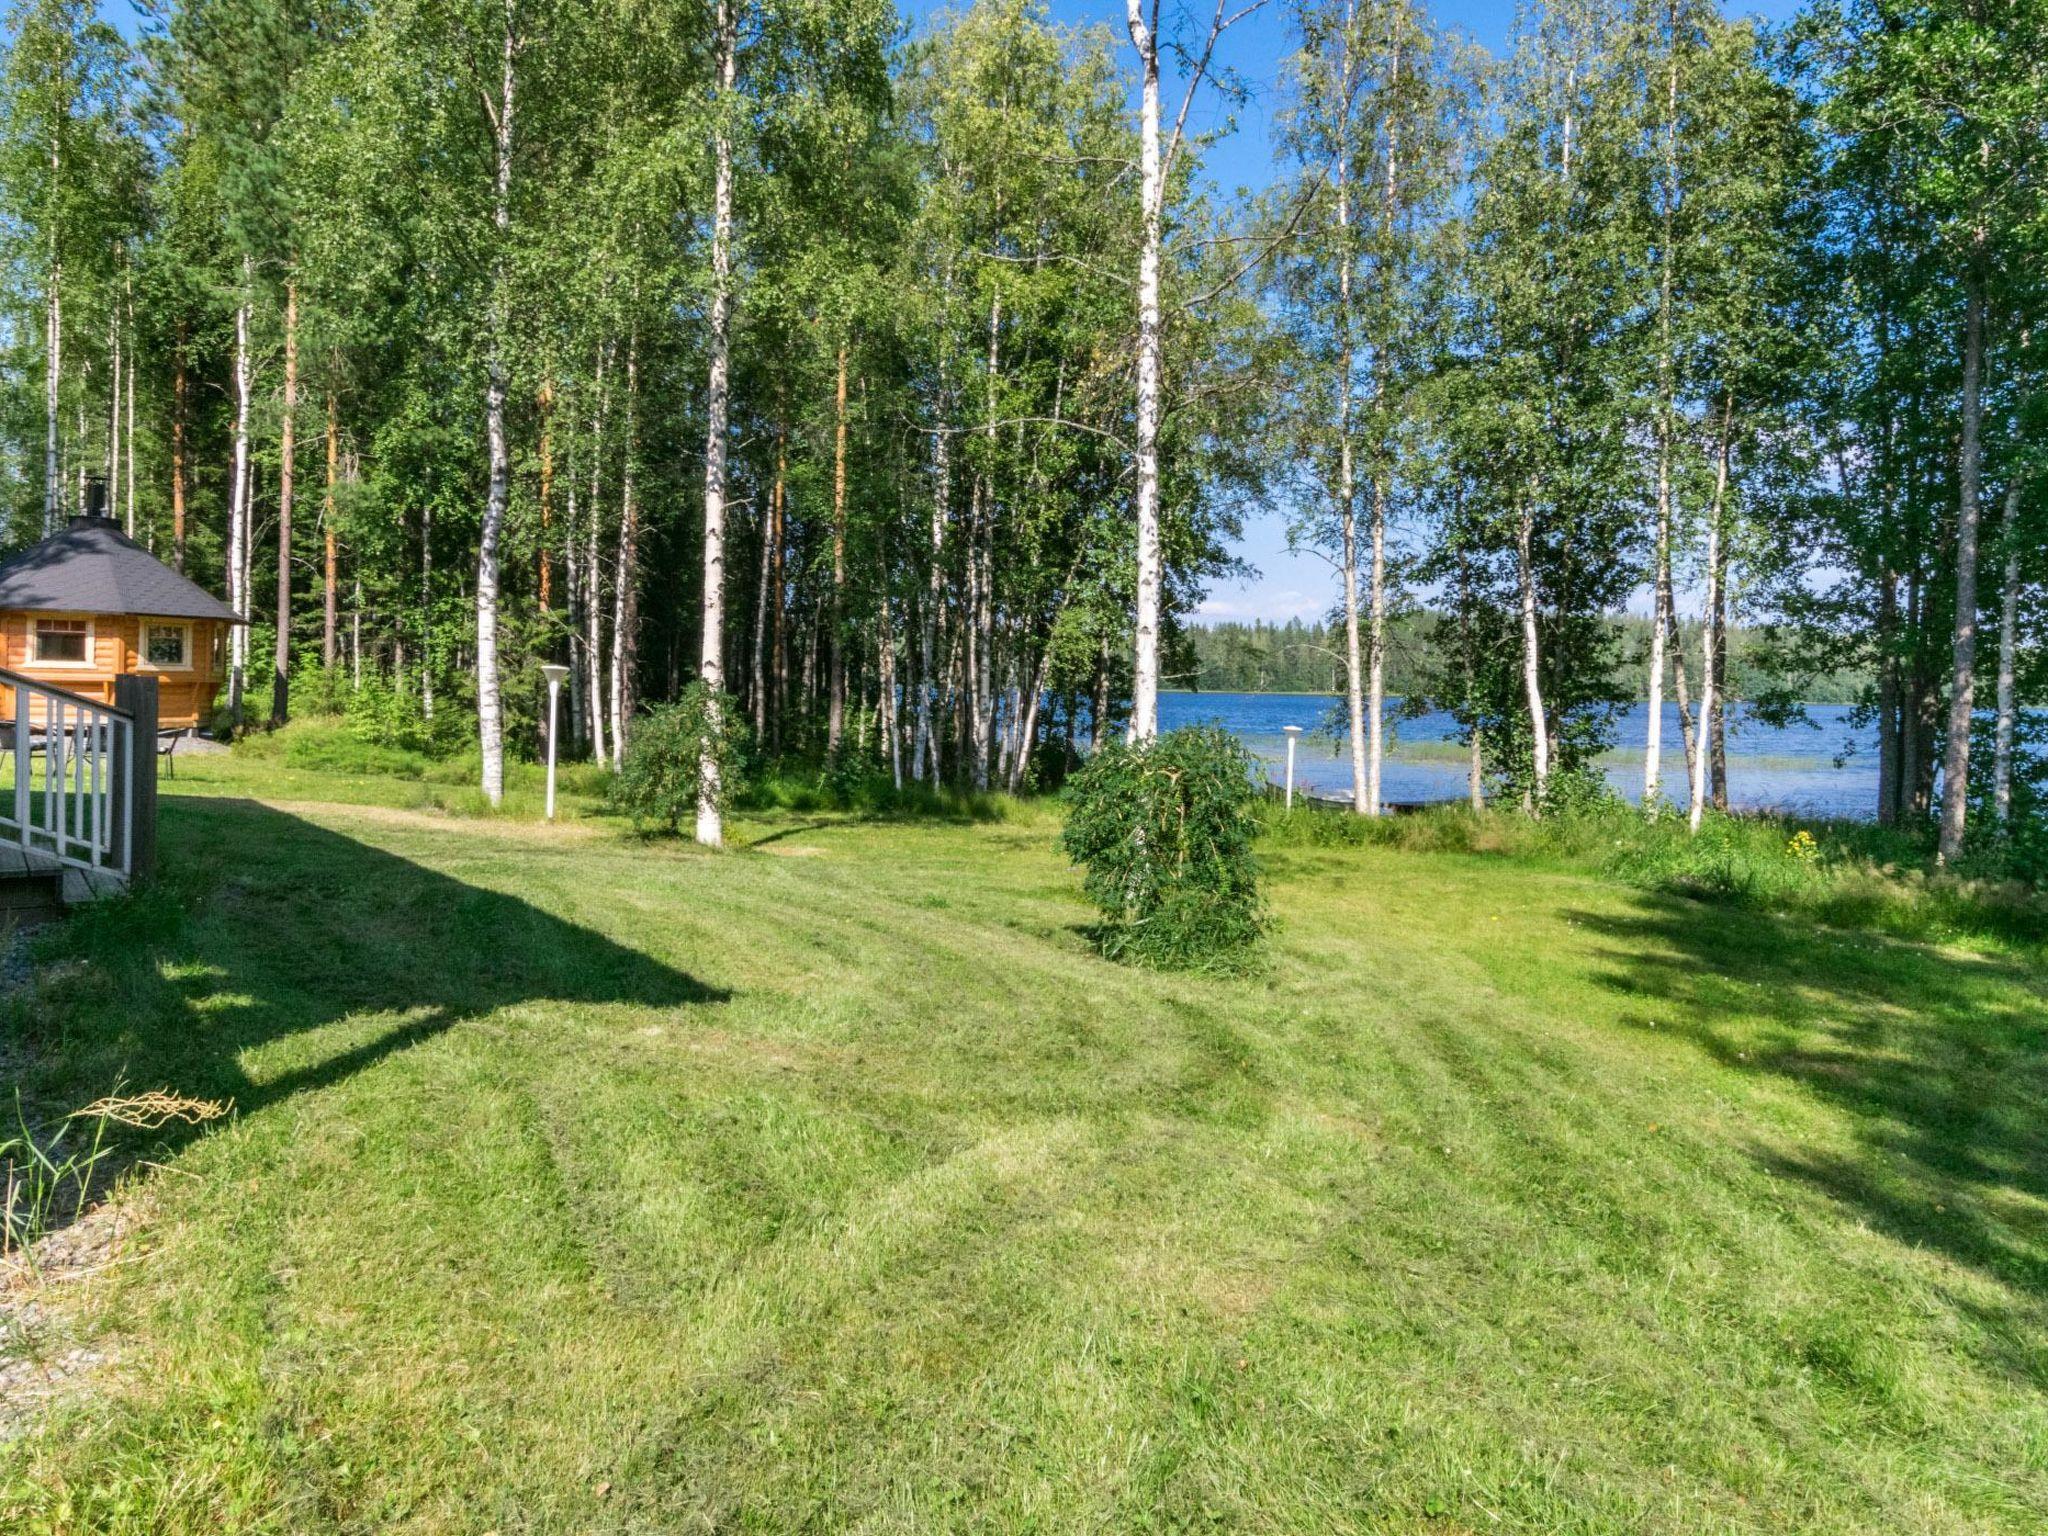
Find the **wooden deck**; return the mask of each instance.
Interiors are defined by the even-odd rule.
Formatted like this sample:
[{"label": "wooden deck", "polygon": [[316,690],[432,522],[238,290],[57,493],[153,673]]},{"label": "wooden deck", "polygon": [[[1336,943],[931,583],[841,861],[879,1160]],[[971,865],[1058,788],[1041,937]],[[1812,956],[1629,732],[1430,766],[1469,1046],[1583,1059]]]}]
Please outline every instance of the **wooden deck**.
[{"label": "wooden deck", "polygon": [[17,843],[0,841],[0,926],[27,926],[61,917],[68,908],[122,891],[125,882],[112,870],[86,870],[67,865],[48,852],[24,848]]}]

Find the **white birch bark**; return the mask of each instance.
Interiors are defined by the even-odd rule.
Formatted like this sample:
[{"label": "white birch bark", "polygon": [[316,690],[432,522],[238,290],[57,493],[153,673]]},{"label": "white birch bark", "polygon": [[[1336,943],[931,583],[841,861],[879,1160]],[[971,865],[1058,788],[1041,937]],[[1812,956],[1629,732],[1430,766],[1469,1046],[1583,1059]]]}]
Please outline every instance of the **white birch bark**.
[{"label": "white birch bark", "polygon": [[[1374,475],[1371,525],[1370,624],[1368,643],[1367,756],[1367,797],[1370,814],[1380,815],[1383,808],[1386,625],[1387,607],[1386,534],[1391,471],[1385,413],[1389,384],[1389,336],[1382,335],[1375,346],[1375,400],[1379,440]],[[1391,287],[1399,191],[1399,122],[1390,103],[1383,125],[1386,149],[1383,184],[1381,278],[1382,287]],[[1398,88],[1401,65],[1400,43],[1397,37],[1389,51],[1389,91]],[[1387,295],[1382,317],[1391,310],[1393,299]]]},{"label": "white birch bark", "polygon": [[834,466],[832,549],[833,553],[828,690],[827,756],[836,760],[843,736],[846,696],[846,644],[844,630],[847,470],[847,414],[848,346],[843,336],[838,349],[835,388]]},{"label": "white birch bark", "polygon": [[244,256],[242,289],[236,311],[235,415],[227,561],[230,587],[229,605],[244,622],[229,626],[229,713],[236,726],[242,721],[249,644],[247,622],[250,616],[250,596],[247,584],[247,553],[251,493],[249,423],[251,396],[251,367],[249,332],[253,260]]},{"label": "white birch bark", "polygon": [[626,372],[626,400],[621,493],[621,512],[614,573],[614,607],[610,659],[611,759],[614,769],[622,767],[632,709],[633,648],[637,630],[638,524],[637,473],[637,328],[629,338]]},{"label": "white birch bark", "polygon": [[1162,570],[1157,443],[1161,406],[1161,258],[1164,175],[1161,150],[1158,14],[1155,0],[1148,23],[1144,0],[1126,0],[1128,30],[1140,60],[1142,80],[1140,182],[1141,206],[1135,418],[1137,576],[1132,737],[1148,744],[1158,733],[1159,637]]},{"label": "white birch bark", "polygon": [[944,542],[950,514],[950,360],[952,269],[949,261],[944,274],[936,411],[938,419],[933,444],[933,482],[927,587],[919,641],[919,668],[914,747],[911,768],[913,778],[924,780],[928,768],[934,783],[939,777],[937,741],[933,721],[937,680],[934,674],[938,623],[944,600]]},{"label": "white birch bark", "polygon": [[498,650],[499,549],[509,492],[509,451],[505,419],[506,378],[507,272],[515,101],[516,0],[505,0],[500,96],[494,110],[495,169],[492,216],[495,233],[487,363],[487,431],[489,455],[489,482],[480,538],[476,580],[476,653],[482,790],[492,806],[502,803],[504,784],[503,729]]},{"label": "white birch bark", "polygon": [[296,279],[288,280],[285,326],[285,364],[280,442],[280,468],[278,542],[271,726],[284,725],[289,713],[289,686],[292,565],[291,548],[295,490],[295,420],[298,374],[298,315]]},{"label": "white birch bark", "polygon": [[[722,847],[721,787],[715,736],[724,726],[717,713],[724,688],[724,525],[727,461],[729,326],[731,295],[732,156],[728,122],[722,117],[715,134],[715,173],[712,252],[712,283],[707,390],[707,430],[701,652],[700,675],[707,693],[706,738],[700,745],[695,840],[707,847]],[[730,108],[735,77],[736,29],[732,0],[718,0],[716,23],[721,109]]]},{"label": "white birch bark", "polygon": [[933,720],[938,681],[935,675],[937,630],[944,599],[944,543],[949,514],[951,468],[946,406],[947,396],[942,374],[939,430],[935,433],[928,580],[919,644],[919,680],[912,771],[913,777],[922,781],[928,773],[935,783],[939,776],[937,743]]},{"label": "white birch bark", "polygon": [[1653,614],[1648,671],[1646,738],[1644,758],[1643,810],[1654,815],[1661,793],[1662,714],[1664,699],[1664,678],[1667,667],[1666,638],[1669,622],[1667,599],[1670,556],[1670,468],[1667,435],[1660,430],[1658,477],[1658,503],[1653,572]]},{"label": "white birch bark", "polygon": [[1717,457],[1716,484],[1707,525],[1705,616],[1702,628],[1702,678],[1698,717],[1699,727],[1693,756],[1689,827],[1696,834],[1702,825],[1709,792],[1709,734],[1718,704],[1717,624],[1715,620],[1721,599],[1722,525],[1725,510],[1731,449],[1732,399],[1724,408],[1722,429]]},{"label": "white birch bark", "polygon": [[991,785],[991,759],[997,748],[995,725],[999,701],[994,685],[995,611],[993,592],[993,551],[998,503],[993,473],[997,455],[997,384],[1000,366],[1001,297],[999,293],[991,299],[987,346],[984,432],[989,448],[988,466],[979,484],[982,488],[969,553],[977,565],[973,616],[976,666],[973,688],[975,698],[973,788],[984,791]]},{"label": "white birch bark", "polygon": [[604,600],[602,557],[602,472],[607,403],[605,392],[606,348],[599,346],[594,372],[596,401],[592,418],[592,440],[585,564],[586,594],[585,610],[586,624],[585,644],[587,731],[593,762],[608,762],[605,695]]},{"label": "white birch bark", "polygon": [[570,739],[573,746],[586,736],[584,637],[585,616],[578,475],[572,457],[566,501],[563,545],[569,639],[568,714]]},{"label": "white birch bark", "polygon": [[1533,530],[1536,488],[1532,485],[1525,490],[1518,526],[1517,567],[1522,635],[1522,660],[1525,697],[1530,723],[1535,800],[1538,810],[1547,792],[1550,767],[1550,743],[1547,717],[1541,686],[1537,596],[1533,565]]},{"label": "white birch bark", "polygon": [[1971,276],[1966,307],[1959,455],[1959,505],[1956,536],[1956,600],[1953,635],[1951,696],[1944,764],[1938,859],[1944,863],[1960,855],[1966,823],[1971,724],[1974,712],[1978,542],[1981,463],[1982,374],[1984,342],[1984,280],[1980,272]]}]

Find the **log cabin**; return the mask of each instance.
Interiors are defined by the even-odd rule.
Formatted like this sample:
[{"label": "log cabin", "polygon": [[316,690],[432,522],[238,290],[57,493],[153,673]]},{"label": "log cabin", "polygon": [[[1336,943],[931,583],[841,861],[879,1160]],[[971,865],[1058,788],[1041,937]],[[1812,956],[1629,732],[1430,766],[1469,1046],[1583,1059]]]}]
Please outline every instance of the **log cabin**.
[{"label": "log cabin", "polygon": [[224,603],[160,561],[106,517],[89,512],[33,546],[0,563],[0,666],[98,702],[112,703],[116,676],[147,673],[159,679],[159,728],[186,731],[208,723],[223,675],[225,640],[230,625],[244,622]]}]

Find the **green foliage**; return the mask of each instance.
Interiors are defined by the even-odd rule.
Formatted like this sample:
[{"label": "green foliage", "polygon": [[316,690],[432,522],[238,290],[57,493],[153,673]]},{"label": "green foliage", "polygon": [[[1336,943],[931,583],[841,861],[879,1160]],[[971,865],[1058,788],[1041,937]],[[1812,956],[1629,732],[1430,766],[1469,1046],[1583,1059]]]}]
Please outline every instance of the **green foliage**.
[{"label": "green foliage", "polygon": [[364,676],[362,686],[347,693],[343,714],[350,732],[363,743],[431,757],[445,757],[467,745],[471,736],[471,724],[458,709],[442,708],[429,717],[420,695],[373,674]]},{"label": "green foliage", "polygon": [[685,818],[694,818],[699,799],[701,767],[707,744],[717,771],[718,803],[722,809],[744,790],[751,736],[736,700],[693,681],[675,704],[656,706],[634,721],[623,765],[612,785],[612,808],[629,817],[637,828],[676,833]]},{"label": "green foliage", "polygon": [[1061,848],[1085,869],[1084,890],[1104,915],[1101,944],[1106,954],[1165,968],[1242,969],[1267,923],[1253,844],[1259,795],[1257,764],[1237,738],[1215,728],[1193,727],[1166,733],[1149,744],[1108,744],[1068,781]]}]

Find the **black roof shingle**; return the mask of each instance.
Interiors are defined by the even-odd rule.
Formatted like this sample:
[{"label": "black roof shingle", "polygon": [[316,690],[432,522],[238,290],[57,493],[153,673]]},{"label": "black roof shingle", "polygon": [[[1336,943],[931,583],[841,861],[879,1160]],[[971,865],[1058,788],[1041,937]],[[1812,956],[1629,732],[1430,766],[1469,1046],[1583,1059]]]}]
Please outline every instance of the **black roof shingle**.
[{"label": "black roof shingle", "polygon": [[242,621],[226,604],[158,560],[106,518],[88,515],[73,518],[67,527],[0,564],[0,609]]}]

